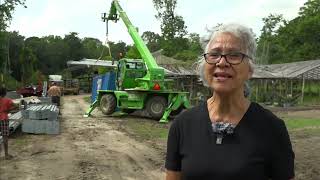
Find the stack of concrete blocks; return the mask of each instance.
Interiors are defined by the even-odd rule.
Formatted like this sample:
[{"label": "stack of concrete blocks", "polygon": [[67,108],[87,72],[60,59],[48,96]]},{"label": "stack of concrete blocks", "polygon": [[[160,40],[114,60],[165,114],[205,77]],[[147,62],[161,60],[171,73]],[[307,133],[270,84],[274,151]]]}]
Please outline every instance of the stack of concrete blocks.
[{"label": "stack of concrete blocks", "polygon": [[56,105],[48,105],[42,104],[44,105],[38,105],[30,106],[25,110],[24,110],[22,114],[24,119],[22,125],[22,131],[24,132],[38,134],[59,134],[60,132],[60,123],[58,117],[59,110]]}]

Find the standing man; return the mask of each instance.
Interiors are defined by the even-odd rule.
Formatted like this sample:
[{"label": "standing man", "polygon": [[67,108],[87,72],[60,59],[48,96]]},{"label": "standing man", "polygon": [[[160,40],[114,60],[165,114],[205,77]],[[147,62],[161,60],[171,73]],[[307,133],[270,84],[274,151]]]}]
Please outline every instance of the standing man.
[{"label": "standing man", "polygon": [[47,94],[48,92],[48,96],[51,96],[52,103],[56,104],[59,108],[60,104],[60,100],[61,92],[60,87],[57,86],[55,82],[52,82],[51,86],[48,91]]},{"label": "standing man", "polygon": [[[2,87],[0,87],[0,131],[3,138],[3,142],[5,153],[5,159],[7,159],[8,160],[14,158],[8,152],[8,145],[9,127],[9,121],[8,114],[11,110],[15,109],[15,107],[12,100],[8,98],[5,98],[6,94],[6,88]],[[1,152],[1,143],[0,145],[0,154]]]}]

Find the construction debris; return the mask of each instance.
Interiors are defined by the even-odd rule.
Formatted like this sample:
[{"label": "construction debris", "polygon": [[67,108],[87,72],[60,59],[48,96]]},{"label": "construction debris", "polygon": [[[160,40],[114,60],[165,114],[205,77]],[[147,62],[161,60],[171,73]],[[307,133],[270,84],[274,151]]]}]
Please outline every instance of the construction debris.
[{"label": "construction debris", "polygon": [[42,134],[59,134],[60,132],[60,123],[58,117],[59,110],[56,105],[36,105],[32,106],[29,106],[26,110],[22,111],[23,118],[22,131],[27,133]]}]

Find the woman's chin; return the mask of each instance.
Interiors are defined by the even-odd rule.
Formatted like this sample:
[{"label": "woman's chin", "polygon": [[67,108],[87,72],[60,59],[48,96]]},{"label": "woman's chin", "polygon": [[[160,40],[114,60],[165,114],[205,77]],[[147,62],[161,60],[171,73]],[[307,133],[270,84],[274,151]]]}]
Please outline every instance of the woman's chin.
[{"label": "woman's chin", "polygon": [[223,95],[230,94],[232,93],[232,89],[231,91],[230,87],[213,87],[214,93]]}]

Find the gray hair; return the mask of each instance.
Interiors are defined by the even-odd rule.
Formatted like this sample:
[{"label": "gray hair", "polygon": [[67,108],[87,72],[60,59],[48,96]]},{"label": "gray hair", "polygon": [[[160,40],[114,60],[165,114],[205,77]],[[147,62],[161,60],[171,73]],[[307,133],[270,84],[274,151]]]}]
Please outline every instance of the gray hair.
[{"label": "gray hair", "polygon": [[[223,33],[229,33],[240,39],[240,41],[242,48],[244,48],[246,54],[252,58],[252,59],[249,60],[249,65],[252,71],[254,69],[253,65],[255,61],[255,59],[256,47],[257,47],[255,39],[255,35],[251,29],[243,25],[235,23],[232,23],[228,24],[222,24],[212,28],[213,29],[208,29],[208,33],[206,36],[202,37],[200,41],[201,45],[205,52],[208,52],[208,49],[211,41],[215,40],[215,38],[219,35]],[[204,86],[209,86],[208,83],[205,78],[204,71],[204,67],[206,63],[203,56],[201,56],[198,61],[197,64],[197,71],[199,74]],[[245,94],[249,92],[250,90],[248,83],[246,81],[245,85],[244,90],[245,88]]]}]

